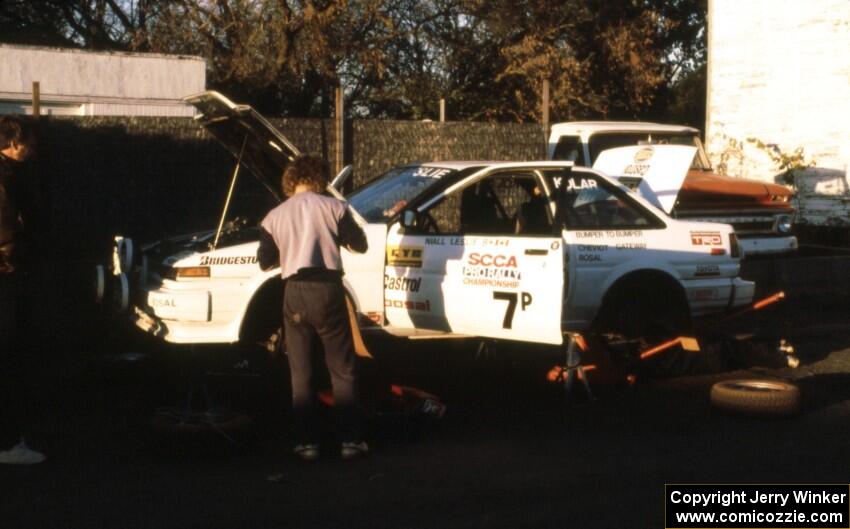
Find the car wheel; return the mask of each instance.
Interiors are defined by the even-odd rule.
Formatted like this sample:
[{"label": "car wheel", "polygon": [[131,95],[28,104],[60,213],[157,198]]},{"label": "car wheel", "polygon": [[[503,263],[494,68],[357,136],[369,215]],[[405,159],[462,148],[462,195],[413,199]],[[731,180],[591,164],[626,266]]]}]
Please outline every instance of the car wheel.
[{"label": "car wheel", "polygon": [[719,382],[712,386],[710,397],[712,405],[720,409],[749,415],[782,416],[796,414],[800,409],[800,391],[796,385],[783,381],[764,379],[742,379]]},{"label": "car wheel", "polygon": [[[629,369],[636,369],[642,351],[675,337],[689,334],[691,330],[690,314],[686,302],[668,284],[643,281],[631,281],[621,285],[606,298],[592,329],[595,341],[599,341],[614,362]],[[677,376],[694,372],[698,354],[673,349],[665,352],[646,362],[640,369],[652,375]]]}]

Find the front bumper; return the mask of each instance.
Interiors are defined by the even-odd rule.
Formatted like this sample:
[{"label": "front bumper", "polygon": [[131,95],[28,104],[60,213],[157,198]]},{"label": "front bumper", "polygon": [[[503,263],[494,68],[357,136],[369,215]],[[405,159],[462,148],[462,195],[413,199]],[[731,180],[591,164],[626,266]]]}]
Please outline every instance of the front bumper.
[{"label": "front bumper", "polygon": [[736,308],[752,304],[755,293],[755,282],[744,280],[737,276],[733,281],[732,285],[733,287],[730,302],[730,308]]},{"label": "front bumper", "polygon": [[782,254],[796,251],[798,247],[798,242],[796,236],[776,237],[745,237],[739,236],[738,240],[744,256],[776,254]]},{"label": "front bumper", "polygon": [[132,241],[116,236],[111,264],[97,266],[95,270],[95,299],[119,316],[127,317],[132,324],[147,333],[175,343],[224,343],[233,341],[233,330],[229,326],[212,322],[212,304],[210,291],[200,285],[186,284],[171,285],[169,280],[164,281],[155,274],[149,272],[145,255],[133,255]]}]

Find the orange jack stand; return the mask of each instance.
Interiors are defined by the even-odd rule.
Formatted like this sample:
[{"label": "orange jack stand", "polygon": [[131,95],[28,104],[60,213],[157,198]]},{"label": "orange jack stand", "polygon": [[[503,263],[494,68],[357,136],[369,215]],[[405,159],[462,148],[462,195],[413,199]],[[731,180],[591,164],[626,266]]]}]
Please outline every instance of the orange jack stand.
[{"label": "orange jack stand", "polygon": [[587,345],[583,338],[578,334],[568,334],[565,355],[565,364],[558,374],[563,384],[565,401],[569,406],[572,388],[576,378],[581,382],[585,391],[589,401],[594,401],[595,398],[591,389],[585,372],[596,366],[585,366],[582,361],[581,351],[587,351]]}]

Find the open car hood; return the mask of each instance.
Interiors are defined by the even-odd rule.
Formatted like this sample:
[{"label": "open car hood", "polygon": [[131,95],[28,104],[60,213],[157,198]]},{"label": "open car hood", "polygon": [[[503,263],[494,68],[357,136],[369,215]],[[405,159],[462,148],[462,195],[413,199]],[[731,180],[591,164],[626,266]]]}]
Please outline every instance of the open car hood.
[{"label": "open car hood", "polygon": [[596,170],[615,178],[667,213],[671,213],[697,150],[697,147],[676,145],[654,145],[650,146],[632,146],[609,149],[600,153],[593,166]]},{"label": "open car hood", "polygon": [[287,164],[302,153],[279,131],[251,107],[246,105],[237,105],[216,91],[207,91],[185,97],[183,100],[193,105],[200,113],[193,118],[217,139],[237,160],[242,152],[242,162],[278,200],[282,199],[280,187],[280,177]]}]

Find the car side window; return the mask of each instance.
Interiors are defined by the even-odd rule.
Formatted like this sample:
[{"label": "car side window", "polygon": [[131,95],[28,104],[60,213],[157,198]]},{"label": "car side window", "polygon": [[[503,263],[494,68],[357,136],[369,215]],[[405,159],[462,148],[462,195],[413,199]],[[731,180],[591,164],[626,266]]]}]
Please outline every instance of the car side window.
[{"label": "car side window", "polygon": [[582,145],[579,136],[565,135],[560,137],[554,151],[553,158],[555,160],[573,161],[578,165],[584,166],[587,165],[584,159]]},{"label": "car side window", "polygon": [[422,229],[429,233],[507,235],[547,235],[552,233],[552,224],[548,208],[548,203],[533,175],[529,173],[501,174],[492,176],[455,191],[433,207],[421,214],[419,224]]},{"label": "car side window", "polygon": [[565,222],[568,230],[628,229],[626,228],[646,229],[660,227],[657,220],[627,199],[626,193],[591,175],[574,174],[563,181],[560,200]]}]

